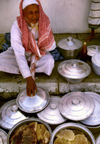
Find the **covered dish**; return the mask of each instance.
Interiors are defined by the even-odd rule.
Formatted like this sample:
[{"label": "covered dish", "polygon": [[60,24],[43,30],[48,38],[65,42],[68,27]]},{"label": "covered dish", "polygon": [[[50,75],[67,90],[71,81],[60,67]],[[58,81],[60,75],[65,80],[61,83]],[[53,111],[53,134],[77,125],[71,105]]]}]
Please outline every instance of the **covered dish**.
[{"label": "covered dish", "polygon": [[91,57],[98,53],[100,53],[100,46],[96,45],[89,45],[91,46],[87,46],[87,55]]},{"label": "covered dish", "polygon": [[71,60],[66,60],[62,62],[58,65],[58,73],[67,81],[71,83],[78,83],[82,81],[90,74],[91,70],[90,66],[86,63],[80,60],[73,59]]},{"label": "covered dish", "polygon": [[10,130],[15,124],[22,120],[26,119],[27,118],[18,108],[17,104],[16,103],[16,99],[12,99],[14,100],[11,100],[5,103],[0,109],[0,124],[2,128]]},{"label": "covered dish", "polygon": [[67,59],[74,59],[78,57],[79,56],[82,45],[82,42],[80,40],[70,37],[66,37],[68,38],[61,39],[57,44],[59,48],[59,50],[63,56]]}]

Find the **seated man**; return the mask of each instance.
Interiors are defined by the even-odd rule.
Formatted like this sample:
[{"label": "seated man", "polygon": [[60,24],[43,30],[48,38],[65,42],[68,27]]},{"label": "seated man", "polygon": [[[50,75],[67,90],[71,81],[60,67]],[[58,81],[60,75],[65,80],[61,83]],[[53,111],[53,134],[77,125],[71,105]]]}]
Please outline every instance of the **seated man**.
[{"label": "seated man", "polygon": [[21,0],[20,7],[20,15],[17,19],[12,26],[11,31],[11,47],[6,51],[1,53],[0,56],[0,71],[2,71],[15,74],[22,74],[23,78],[25,78],[27,82],[27,95],[30,96],[32,92],[33,96],[35,95],[35,91],[37,91],[37,88],[35,82],[35,72],[40,73],[38,72],[42,72],[48,75],[52,74],[52,70],[54,67],[54,60],[52,56],[49,52],[50,51],[55,49],[56,48],[56,44],[54,38],[50,24],[49,19],[43,10],[39,0]]}]

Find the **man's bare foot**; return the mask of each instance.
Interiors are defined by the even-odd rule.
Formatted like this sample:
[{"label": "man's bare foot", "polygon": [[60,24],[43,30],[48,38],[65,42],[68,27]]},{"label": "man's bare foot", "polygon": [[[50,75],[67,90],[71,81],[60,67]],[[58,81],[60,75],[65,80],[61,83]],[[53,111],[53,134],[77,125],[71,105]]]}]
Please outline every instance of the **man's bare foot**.
[{"label": "man's bare foot", "polygon": [[86,40],[87,42],[90,41],[95,38],[95,35],[90,35]]}]

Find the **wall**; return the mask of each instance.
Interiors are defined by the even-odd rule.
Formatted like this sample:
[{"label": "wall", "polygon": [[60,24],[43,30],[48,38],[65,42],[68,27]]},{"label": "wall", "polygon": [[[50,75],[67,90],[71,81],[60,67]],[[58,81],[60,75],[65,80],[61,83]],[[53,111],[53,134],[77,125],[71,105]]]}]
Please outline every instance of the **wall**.
[{"label": "wall", "polygon": [[[86,33],[90,32],[90,29],[88,27],[88,17],[90,8],[91,0],[40,0],[42,5],[45,12],[48,16],[50,20],[53,32],[56,33]],[[0,0],[0,33],[3,33],[10,32],[11,27],[13,23],[13,22],[19,14],[19,6],[20,0]],[[96,32],[100,32],[100,28],[99,30],[98,28]]]}]

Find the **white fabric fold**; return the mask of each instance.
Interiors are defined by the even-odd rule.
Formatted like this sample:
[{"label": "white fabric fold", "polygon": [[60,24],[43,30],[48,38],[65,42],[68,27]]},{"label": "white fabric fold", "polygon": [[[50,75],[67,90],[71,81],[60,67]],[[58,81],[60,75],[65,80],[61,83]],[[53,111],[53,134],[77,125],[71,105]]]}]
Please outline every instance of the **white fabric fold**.
[{"label": "white fabric fold", "polygon": [[24,0],[23,3],[22,7],[23,9],[29,5],[33,4],[37,4],[38,6],[38,2],[35,0]]}]

